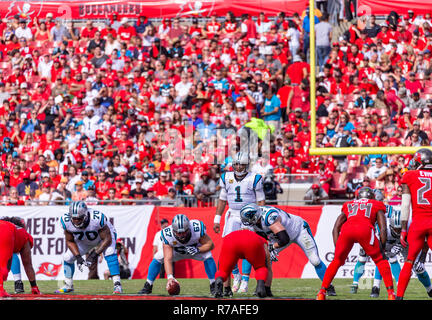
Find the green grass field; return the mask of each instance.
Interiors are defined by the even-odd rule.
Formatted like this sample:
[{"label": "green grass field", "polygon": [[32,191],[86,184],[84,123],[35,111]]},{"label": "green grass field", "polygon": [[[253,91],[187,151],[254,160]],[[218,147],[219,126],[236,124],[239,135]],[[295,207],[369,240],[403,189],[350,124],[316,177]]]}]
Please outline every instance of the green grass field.
[{"label": "green grass field", "polygon": [[[299,298],[314,299],[320,287],[321,281],[317,279],[274,279],[272,289],[275,298]],[[113,285],[111,280],[81,280],[74,282],[75,294],[84,295],[91,295],[112,294]],[[351,279],[336,279],[333,283],[336,289],[337,296],[333,297],[328,297],[329,300],[378,300],[369,297],[370,289],[359,289],[357,294],[350,294]],[[207,279],[178,279],[181,285],[180,299],[182,295],[187,296],[209,297],[209,283]],[[404,300],[428,300],[432,298],[429,298],[424,287],[420,284],[418,280],[413,278],[410,282]],[[135,295],[143,286],[145,280],[123,280],[123,286],[124,294],[130,294]],[[38,285],[42,293],[51,294],[59,287],[59,281],[38,281]],[[153,287],[153,295],[169,296],[165,289],[166,279],[157,279]],[[235,293],[233,297],[239,299],[253,297],[252,293],[255,291],[255,280],[251,278],[248,294]],[[387,300],[387,294],[382,283],[379,300]],[[5,288],[9,293],[13,293],[13,281],[6,281]],[[26,293],[29,293],[30,286],[28,281],[24,281],[24,286]]]}]

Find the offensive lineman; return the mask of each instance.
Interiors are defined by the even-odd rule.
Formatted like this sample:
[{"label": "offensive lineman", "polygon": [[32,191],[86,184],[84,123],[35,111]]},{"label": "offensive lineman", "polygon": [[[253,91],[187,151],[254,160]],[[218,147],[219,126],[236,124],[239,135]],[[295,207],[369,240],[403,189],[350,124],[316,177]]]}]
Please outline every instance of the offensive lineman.
[{"label": "offensive lineman", "polygon": [[171,281],[177,282],[173,275],[173,262],[185,259],[193,259],[199,261],[203,261],[206,274],[210,282],[210,292],[213,296],[215,292],[215,275],[217,268],[211,252],[214,248],[214,244],[211,238],[207,235],[205,226],[202,221],[194,219],[190,220],[185,214],[179,214],[174,217],[171,225],[161,230],[161,238],[163,245],[163,250],[155,253],[154,258],[150,264],[148,272],[148,276],[143,288],[140,290],[139,294],[148,294],[152,293],[153,283],[160,272],[163,261],[168,281],[167,282],[167,289]]},{"label": "offensive lineman", "polygon": [[[261,175],[249,172],[250,160],[248,154],[239,151],[234,157],[232,164],[234,171],[222,173],[219,184],[221,189],[215,215],[213,228],[216,234],[220,232],[220,224],[221,218],[227,203],[229,208],[225,215],[225,223],[222,235],[224,237],[231,232],[244,228],[240,218],[240,210],[244,205],[252,203],[258,203],[258,205],[265,205],[265,195],[263,191],[263,179]],[[245,294],[248,290],[249,275],[251,270],[251,265],[247,260],[243,259],[242,266],[242,270],[243,276],[240,275],[237,265],[233,271],[234,279],[232,291],[230,287],[230,279],[229,276],[224,284],[224,296],[232,296],[233,292],[238,291]]]},{"label": "offensive lineman", "polygon": [[[401,224],[402,228],[400,238],[401,244],[405,247],[409,244],[407,257],[400,273],[396,299],[402,300],[411,277],[411,273],[415,259],[423,248],[426,240],[428,247],[432,249],[432,193],[431,189],[432,181],[432,150],[425,148],[420,148],[414,155],[413,160],[415,163],[415,170],[409,170],[403,175],[401,183],[402,189],[401,216]],[[408,223],[410,215],[410,207],[412,216],[410,225],[408,230]]]},{"label": "offensive lineman", "polygon": [[[88,208],[86,204],[82,201],[73,201],[69,207],[69,211],[63,215],[60,219],[61,224],[64,231],[68,251],[63,255],[64,263],[65,285],[54,293],[69,293],[74,291],[73,282],[73,276],[75,269],[75,261],[77,262],[77,266],[81,272],[84,266],[89,266],[97,260],[99,255],[103,253],[113,280],[114,286],[113,294],[118,294],[122,293],[122,289],[120,277],[120,270],[116,250],[116,243],[117,233],[113,226],[102,212]],[[87,260],[83,259],[82,255],[87,255]]]},{"label": "offensive lineman", "polygon": [[[310,262],[314,267],[318,276],[322,281],[326,270],[326,266],[319,257],[318,249],[309,226],[305,220],[298,216],[286,212],[278,208],[271,206],[259,206],[255,204],[250,204],[243,207],[240,212],[241,221],[244,225],[252,227],[256,233],[266,236],[270,240],[269,248],[270,256],[272,261],[277,261],[278,254],[292,243],[296,243],[302,250],[308,258]],[[269,272],[265,287],[267,296],[272,296],[270,288],[272,280],[272,271],[269,267]],[[336,294],[333,285],[330,285],[327,291],[327,295],[335,296]]]}]

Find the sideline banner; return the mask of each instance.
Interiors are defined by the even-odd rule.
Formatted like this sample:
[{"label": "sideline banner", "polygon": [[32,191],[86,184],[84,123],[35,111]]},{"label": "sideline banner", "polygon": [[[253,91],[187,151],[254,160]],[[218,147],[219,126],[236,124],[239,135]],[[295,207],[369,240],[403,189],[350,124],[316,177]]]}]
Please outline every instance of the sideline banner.
[{"label": "sideline banner", "polygon": [[381,15],[388,15],[391,11],[395,11],[400,15],[407,15],[409,9],[413,10],[417,14],[423,14],[431,12],[432,4],[432,0],[425,0],[421,1],[415,0],[394,0],[390,1],[382,0],[358,0],[358,14],[361,15],[365,14],[368,15],[372,14]]},{"label": "sideline banner", "polygon": [[[2,209],[2,216],[18,216],[24,219],[26,222],[27,229],[34,238],[34,246],[32,250],[32,261],[36,274],[37,280],[51,280],[64,278],[63,267],[63,255],[67,250],[63,230],[60,224],[60,218],[65,211],[69,208],[66,206],[9,206]],[[122,239],[129,251],[129,260],[131,271],[134,271],[138,263],[142,249],[145,245],[149,228],[149,224],[154,206],[90,206],[94,209],[103,212],[113,224],[117,232],[117,237]],[[87,279],[89,270],[85,267],[82,273],[76,267],[75,272],[74,279]],[[98,274],[100,279],[103,279],[103,274],[107,267],[105,260],[102,258],[102,262],[98,264]],[[27,279],[25,272],[21,263],[21,271],[23,279]],[[10,271],[8,278],[10,280],[14,280]]]},{"label": "sideline banner", "polygon": [[303,0],[269,0],[264,2],[253,0],[204,0],[200,1],[196,0],[176,0],[142,1],[133,0],[127,1],[114,0],[106,1],[59,1],[42,0],[38,1],[0,1],[0,12],[2,12],[2,17],[11,17],[17,14],[33,19],[34,17],[45,18],[48,12],[52,12],[54,18],[59,17],[65,19],[100,19],[109,18],[115,11],[120,17],[137,18],[141,13],[149,18],[196,17],[210,17],[213,13],[222,16],[231,10],[238,18],[241,14],[248,13],[256,17],[261,11],[268,15],[276,15],[282,11],[291,16],[295,11],[300,14],[306,8],[306,2]]}]

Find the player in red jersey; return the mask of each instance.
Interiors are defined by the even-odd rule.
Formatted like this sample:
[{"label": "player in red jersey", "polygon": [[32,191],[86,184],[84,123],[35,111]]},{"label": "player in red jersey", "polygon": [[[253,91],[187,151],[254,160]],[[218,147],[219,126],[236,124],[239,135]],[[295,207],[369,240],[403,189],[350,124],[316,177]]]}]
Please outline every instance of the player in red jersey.
[{"label": "player in red jersey", "polygon": [[[426,148],[421,148],[414,154],[412,166],[414,170],[410,170],[404,173],[401,182],[402,189],[401,216],[401,223],[402,229],[400,239],[401,244],[406,247],[409,243],[407,258],[400,273],[397,290],[397,300],[402,300],[409,281],[411,277],[411,273],[415,259],[423,247],[426,241],[429,248],[432,248],[432,195],[431,187],[432,179],[432,151]],[[412,213],[411,223],[408,231],[408,223],[410,212],[410,206]]]},{"label": "player in red jersey", "polygon": [[223,242],[219,259],[219,268],[215,275],[216,280],[215,289],[215,297],[220,299],[223,295],[223,282],[227,280],[232,271],[237,264],[239,259],[245,259],[250,262],[255,271],[255,277],[257,281],[257,287],[256,292],[257,296],[261,298],[266,297],[265,282],[268,276],[269,268],[268,268],[270,259],[266,240],[254,232],[244,229],[231,232],[223,238]]},{"label": "player in red jersey", "polygon": [[21,219],[16,217],[2,217],[0,220],[0,297],[6,297],[11,296],[4,290],[3,283],[7,278],[7,277],[11,264],[13,253],[20,253],[21,258],[23,265],[31,286],[31,290],[32,294],[41,294],[37,285],[36,282],[35,272],[32,265],[31,253],[31,249],[33,246],[33,237],[25,230],[24,225]]},{"label": "player in red jersey", "polygon": [[[362,187],[358,193],[358,199],[346,202],[342,208],[342,212],[336,220],[333,230],[333,237],[335,248],[334,259],[327,268],[322,284],[321,288],[317,296],[317,300],[325,300],[327,287],[329,287],[339,268],[343,265],[354,244],[359,243],[367,254],[374,262],[383,278],[388,294],[389,300],[395,300],[392,275],[388,261],[384,258],[382,248],[384,248],[387,239],[386,220],[385,216],[386,208],[383,202],[375,200],[375,195],[372,189],[368,187]],[[375,232],[374,225],[377,221],[379,227],[381,247]]]}]

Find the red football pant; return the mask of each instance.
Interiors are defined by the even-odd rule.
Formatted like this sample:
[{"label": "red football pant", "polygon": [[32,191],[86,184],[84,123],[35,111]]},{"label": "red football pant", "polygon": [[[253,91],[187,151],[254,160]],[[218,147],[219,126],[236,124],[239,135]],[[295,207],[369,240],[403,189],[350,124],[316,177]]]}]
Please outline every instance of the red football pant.
[{"label": "red football pant", "polygon": [[386,288],[393,286],[393,281],[390,266],[387,260],[384,259],[380,249],[379,241],[375,235],[372,227],[368,225],[357,225],[344,224],[341,229],[340,235],[336,244],[334,260],[328,266],[322,282],[322,287],[327,288],[329,287],[339,268],[344,264],[346,259],[354,244],[359,243],[367,254],[374,262],[383,278]]},{"label": "red football pant", "polygon": [[427,221],[423,220],[413,220],[408,230],[407,242],[409,243],[408,249],[407,260],[404,264],[400,273],[399,278],[397,289],[397,297],[403,297],[411,277],[413,263],[418,255],[422,249],[424,245],[425,240],[427,240],[428,247],[432,249],[432,222]]},{"label": "red football pant", "polygon": [[3,290],[3,283],[7,278],[9,270],[8,269],[8,262],[11,260],[13,253],[15,238],[15,233],[16,229],[13,224],[8,222],[0,221],[0,290]]},{"label": "red football pant", "polygon": [[256,280],[266,280],[268,275],[268,270],[266,264],[266,253],[264,247],[266,240],[250,230],[239,230],[230,233],[223,238],[223,240],[220,253],[218,270],[215,275],[215,278],[221,277],[225,283],[237,263],[239,259],[245,259],[250,262],[255,271],[255,276]]}]

